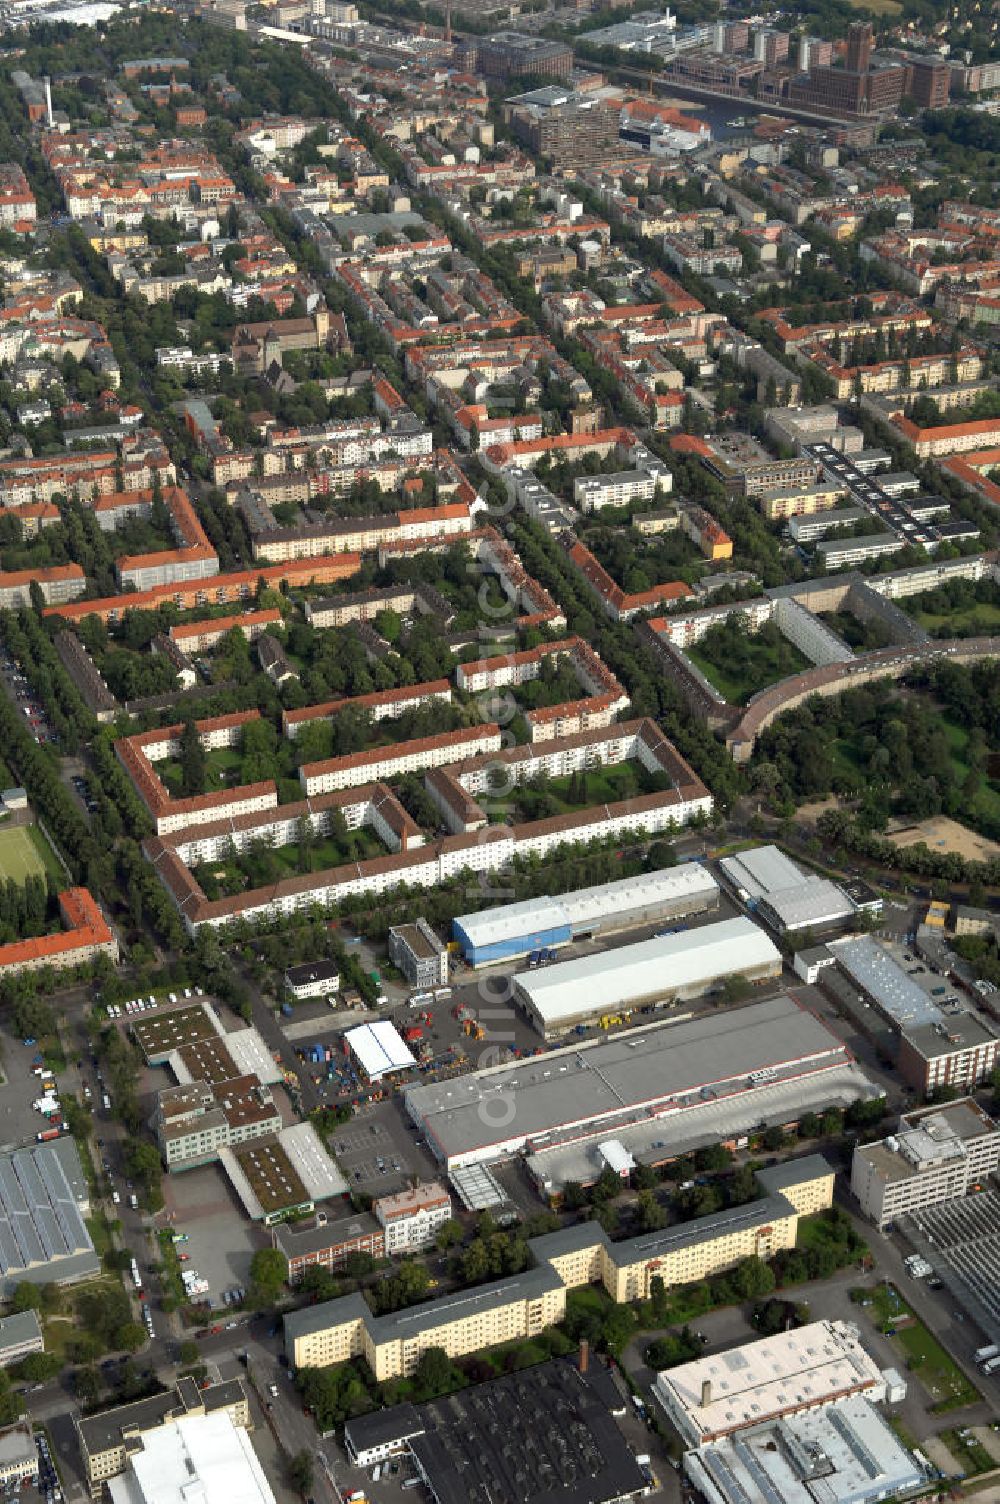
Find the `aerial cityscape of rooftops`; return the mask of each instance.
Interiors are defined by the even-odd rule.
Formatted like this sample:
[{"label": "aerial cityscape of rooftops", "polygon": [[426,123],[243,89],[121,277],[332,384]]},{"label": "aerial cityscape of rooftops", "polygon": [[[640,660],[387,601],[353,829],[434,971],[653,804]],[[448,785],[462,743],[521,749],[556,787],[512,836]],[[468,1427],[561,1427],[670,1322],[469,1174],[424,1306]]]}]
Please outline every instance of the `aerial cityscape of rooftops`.
[{"label": "aerial cityscape of rooftops", "polygon": [[740,0],[602,6],[592,0],[0,0],[0,1475],[6,1504],[849,1504],[1000,1496],[1000,0],[817,0],[754,12]]}]

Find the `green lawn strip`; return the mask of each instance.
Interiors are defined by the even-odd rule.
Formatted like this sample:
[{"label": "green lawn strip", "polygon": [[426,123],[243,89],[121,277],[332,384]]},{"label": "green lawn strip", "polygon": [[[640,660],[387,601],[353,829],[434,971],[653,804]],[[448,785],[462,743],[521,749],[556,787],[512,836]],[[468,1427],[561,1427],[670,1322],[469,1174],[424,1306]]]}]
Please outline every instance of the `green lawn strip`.
[{"label": "green lawn strip", "polygon": [[56,881],[62,884],[67,881],[66,872],[42,829],[36,825],[31,825],[24,828],[46,874],[51,874]]},{"label": "green lawn strip", "polygon": [[[992,635],[1000,625],[1000,606],[987,602],[981,602],[947,615],[918,610],[911,612],[915,619],[931,636]],[[968,634],[962,629],[973,629]]]},{"label": "green lawn strip", "polygon": [[891,1335],[891,1339],[905,1357],[907,1370],[915,1373],[934,1402],[933,1411],[942,1412],[974,1403],[982,1397],[922,1322],[916,1317],[892,1285],[878,1285],[870,1293],[872,1315],[881,1330]]}]

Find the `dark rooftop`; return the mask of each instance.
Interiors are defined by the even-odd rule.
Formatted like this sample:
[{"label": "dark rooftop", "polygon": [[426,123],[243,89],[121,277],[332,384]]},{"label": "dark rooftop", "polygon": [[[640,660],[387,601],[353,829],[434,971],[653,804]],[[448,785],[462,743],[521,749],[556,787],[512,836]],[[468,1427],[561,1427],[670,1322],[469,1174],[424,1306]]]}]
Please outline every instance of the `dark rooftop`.
[{"label": "dark rooftop", "polygon": [[581,1374],[574,1364],[560,1359],[510,1374],[418,1407],[427,1429],[410,1444],[439,1504],[494,1504],[498,1500],[517,1500],[519,1504],[607,1504],[639,1497],[645,1487],[643,1474],[610,1413],[604,1370]]}]

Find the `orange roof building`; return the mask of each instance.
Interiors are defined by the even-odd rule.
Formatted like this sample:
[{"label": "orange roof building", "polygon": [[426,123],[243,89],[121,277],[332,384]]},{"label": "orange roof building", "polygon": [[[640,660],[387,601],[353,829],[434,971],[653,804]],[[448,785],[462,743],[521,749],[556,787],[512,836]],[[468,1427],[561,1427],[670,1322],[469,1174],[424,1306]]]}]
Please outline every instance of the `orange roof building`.
[{"label": "orange roof building", "polygon": [[61,917],[65,928],[63,932],[37,937],[0,946],[0,975],[40,969],[48,966],[58,969],[71,968],[89,961],[99,954],[107,954],[113,962],[118,960],[118,942],[91,893],[84,887],[75,887],[61,892],[58,899]]}]

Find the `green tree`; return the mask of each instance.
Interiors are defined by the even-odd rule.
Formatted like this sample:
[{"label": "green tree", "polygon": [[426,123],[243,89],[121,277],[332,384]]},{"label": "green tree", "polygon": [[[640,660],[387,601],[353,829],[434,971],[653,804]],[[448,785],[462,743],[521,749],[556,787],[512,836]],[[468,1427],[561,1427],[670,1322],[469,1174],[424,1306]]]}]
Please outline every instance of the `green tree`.
[{"label": "green tree", "polygon": [[444,1349],[432,1346],[425,1350],[418,1361],[414,1374],[414,1385],[415,1393],[425,1400],[445,1394],[453,1387],[455,1371],[449,1357]]},{"label": "green tree", "polygon": [[444,1251],[461,1241],[462,1233],[461,1225],[456,1218],[449,1218],[438,1227],[435,1236],[435,1242],[438,1249]]},{"label": "green tree", "polygon": [[193,721],[188,720],[181,731],[179,757],[181,774],[182,792],[188,796],[204,794],[207,772],[207,756],[198,732]]},{"label": "green tree", "polygon": [[44,1382],[56,1376],[63,1368],[63,1361],[58,1353],[39,1352],[30,1354],[22,1360],[18,1367],[19,1374],[24,1380],[34,1383]]},{"label": "green tree", "polygon": [[23,1280],[15,1286],[11,1301],[11,1308],[14,1313],[20,1313],[29,1310],[41,1311],[43,1304],[41,1286]]},{"label": "green tree", "polygon": [[114,1345],[118,1350],[133,1353],[138,1352],[144,1345],[147,1339],[145,1327],[141,1323],[134,1321],[127,1321],[117,1328],[114,1334]]},{"label": "green tree", "polygon": [[311,1453],[306,1449],[302,1449],[291,1457],[288,1467],[289,1478],[292,1485],[301,1495],[306,1496],[311,1492],[314,1480],[314,1465]]},{"label": "green tree", "polygon": [[260,1249],[253,1255],[250,1266],[251,1293],[255,1303],[265,1306],[274,1306],[280,1298],[288,1278],[288,1259],[278,1248]]}]

